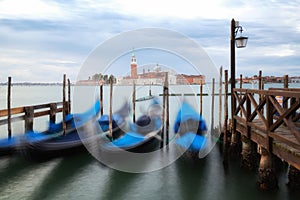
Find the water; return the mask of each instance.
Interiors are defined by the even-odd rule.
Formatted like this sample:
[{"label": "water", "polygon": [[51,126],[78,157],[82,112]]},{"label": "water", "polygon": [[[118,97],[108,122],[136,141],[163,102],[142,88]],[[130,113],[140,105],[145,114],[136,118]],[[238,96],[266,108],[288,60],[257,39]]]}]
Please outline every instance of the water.
[{"label": "water", "polygon": [[[30,162],[17,155],[10,157],[0,157],[0,199],[86,199],[91,200],[95,199],[124,200],[159,199],[190,200],[203,199],[222,200],[226,199],[235,200],[251,200],[270,199],[274,200],[291,199],[300,199],[300,193],[290,191],[286,185],[287,181],[287,169],[283,168],[278,172],[279,186],[279,190],[275,192],[263,192],[259,190],[256,185],[257,177],[257,172],[250,172],[240,169],[238,161],[230,161],[229,168],[225,170],[222,163],[222,156],[220,151],[218,143],[213,149],[208,156],[195,163],[187,162],[186,160],[180,159],[165,168],[149,173],[138,173],[140,174],[122,172],[105,167],[88,154],[84,153],[68,157],[55,159],[41,163],[36,163]],[[61,97],[61,87],[53,86],[49,87],[14,87],[13,104],[16,106],[21,106],[25,104],[34,104],[47,103],[51,101],[60,101]],[[177,100],[170,98],[170,104],[175,106],[169,109],[172,114],[176,112]],[[1,94],[1,107],[5,107],[5,98],[2,92],[6,88],[0,88]],[[161,93],[161,89],[153,87],[153,94]],[[141,89],[137,96],[147,94],[146,89]],[[205,107],[205,117],[209,112],[210,106],[208,103]],[[139,110],[137,114],[143,113],[144,106],[138,105]],[[32,98],[32,102],[26,94],[28,93]],[[205,102],[209,102],[208,96]],[[108,105],[108,99],[104,101]],[[196,99],[188,99],[192,102]],[[106,93],[109,88],[105,88]],[[92,90],[97,91],[94,87]]]}]

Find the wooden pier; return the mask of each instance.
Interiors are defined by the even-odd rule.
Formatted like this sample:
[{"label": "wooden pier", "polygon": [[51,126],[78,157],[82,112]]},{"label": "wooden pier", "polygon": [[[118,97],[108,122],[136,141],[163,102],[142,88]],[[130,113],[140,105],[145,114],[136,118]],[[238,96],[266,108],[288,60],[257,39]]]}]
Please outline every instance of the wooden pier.
[{"label": "wooden pier", "polygon": [[259,152],[260,156],[259,169],[259,184],[262,189],[275,189],[277,186],[277,180],[274,171],[274,156],[287,163],[290,165],[289,177],[292,176],[295,170],[298,174],[298,179],[299,181],[300,159],[300,89],[278,88],[272,88],[268,90],[262,90],[235,88],[233,91],[234,98],[236,102],[236,107],[232,107],[233,117],[230,124],[232,138],[236,138],[237,133],[241,135],[242,148],[241,156],[242,162],[255,164],[253,153]]},{"label": "wooden pier", "polygon": [[34,119],[40,117],[49,115],[49,121],[55,124],[56,120],[56,116],[58,113],[62,113],[63,124],[63,128],[65,131],[65,116],[71,112],[71,98],[70,79],[67,80],[68,84],[68,92],[67,96],[68,98],[66,101],[66,74],[63,77],[63,89],[62,87],[63,94],[63,98],[62,102],[54,102],[43,104],[37,105],[23,106],[11,108],[11,77],[8,77],[7,109],[0,110],[0,126],[7,125],[8,131],[7,129],[8,138],[12,137],[12,123],[20,121],[24,121],[24,132],[33,131]]}]

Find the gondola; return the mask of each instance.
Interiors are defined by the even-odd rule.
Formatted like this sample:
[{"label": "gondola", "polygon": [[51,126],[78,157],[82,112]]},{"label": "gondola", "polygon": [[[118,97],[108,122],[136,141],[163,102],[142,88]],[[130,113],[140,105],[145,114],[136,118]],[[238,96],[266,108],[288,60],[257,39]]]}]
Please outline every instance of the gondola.
[{"label": "gondola", "polygon": [[19,137],[9,137],[11,138],[6,138],[0,139],[0,156],[8,155],[14,153],[16,149],[20,142],[19,141]]},{"label": "gondola", "polygon": [[184,156],[193,159],[197,159],[199,152],[203,150],[206,146],[207,140],[206,133],[207,129],[206,124],[201,115],[197,113],[193,107],[187,102],[183,101],[178,112],[174,125],[174,131],[176,135],[175,143],[180,151],[184,151]]},{"label": "gondola", "polygon": [[[100,134],[95,136],[91,131],[90,127],[92,127],[99,124],[101,128],[101,133],[108,132],[107,121],[103,119],[107,117],[102,117],[98,118],[98,114],[100,110],[100,106],[93,110],[94,114],[90,113],[90,115],[86,116],[88,120],[84,122],[75,120],[78,118],[75,118],[74,123],[77,128],[64,134],[62,134],[57,137],[46,139],[41,140],[37,142],[36,140],[31,141],[26,138],[26,143],[27,144],[23,145],[22,154],[27,158],[31,160],[42,161],[55,157],[73,154],[77,152],[81,152],[86,150],[84,143],[98,138]],[[126,109],[129,114],[127,103],[116,113],[113,116],[114,123],[113,124],[113,133],[118,136],[122,129],[125,124],[124,114],[126,116]],[[36,133],[30,133],[25,136],[33,135]]]},{"label": "gondola", "polygon": [[[63,122],[58,123],[54,123],[50,122],[47,130],[42,132],[37,132],[29,131],[24,134],[21,134],[17,135],[7,138],[0,139],[0,156],[8,155],[11,154],[15,153],[18,149],[21,149],[24,144],[28,142],[33,143],[48,140],[57,137],[61,136],[63,133]],[[96,102],[94,106],[89,110],[83,113],[70,114],[66,115],[65,119],[66,125],[66,133],[71,132],[75,130],[76,129],[75,122],[80,126],[93,117],[92,112],[100,108],[100,103]]]},{"label": "gondola", "polygon": [[127,130],[124,135],[115,140],[109,141],[105,138],[101,141],[101,149],[102,153],[110,155],[111,154],[122,154],[123,151],[138,153],[146,153],[154,151],[159,148],[160,138],[161,133],[163,124],[161,118],[161,108],[159,104],[157,99],[155,98],[150,105],[149,110],[148,108],[148,113],[139,117],[136,123],[130,123]]},{"label": "gondola", "polygon": [[150,100],[154,98],[154,96],[150,95],[148,96],[146,96],[136,99],[136,102],[145,101]]}]

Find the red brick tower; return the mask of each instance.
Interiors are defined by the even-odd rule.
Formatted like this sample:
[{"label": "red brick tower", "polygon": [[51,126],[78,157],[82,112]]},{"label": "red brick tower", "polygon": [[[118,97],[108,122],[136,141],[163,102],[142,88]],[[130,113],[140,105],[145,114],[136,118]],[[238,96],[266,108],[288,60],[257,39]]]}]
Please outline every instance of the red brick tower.
[{"label": "red brick tower", "polygon": [[137,78],[137,64],[134,52],[132,53],[131,64],[131,78]]}]

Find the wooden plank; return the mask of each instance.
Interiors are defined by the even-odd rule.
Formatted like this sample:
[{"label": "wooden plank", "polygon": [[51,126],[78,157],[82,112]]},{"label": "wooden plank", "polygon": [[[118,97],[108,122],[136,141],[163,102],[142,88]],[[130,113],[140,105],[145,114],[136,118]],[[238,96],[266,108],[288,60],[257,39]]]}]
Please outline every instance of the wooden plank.
[{"label": "wooden plank", "polygon": [[[24,107],[17,107],[15,108],[11,108],[11,115],[20,114],[20,113],[24,113]],[[8,110],[6,109],[2,109],[4,110],[0,110],[0,117],[3,117],[8,115]]]},{"label": "wooden plank", "polygon": [[235,117],[234,115],[234,119],[236,119],[239,123],[246,124],[246,119],[242,117],[236,115]]},{"label": "wooden plank", "polygon": [[[296,138],[298,141],[299,143],[300,141],[300,132],[299,132],[291,119],[283,118],[283,120],[288,127],[292,133]],[[275,108],[280,115],[284,115],[284,108],[281,107],[277,101],[273,101],[275,100],[271,98],[270,99],[272,102]]]},{"label": "wooden plank", "polygon": [[300,88],[269,88],[269,90],[276,90],[289,91],[296,91],[300,92]]},{"label": "wooden plank", "polygon": [[251,128],[257,129],[265,133],[266,135],[266,130],[264,126],[262,126],[264,125],[259,123],[253,122],[247,122],[247,125],[253,127]]},{"label": "wooden plank", "polygon": [[41,109],[49,108],[50,107],[50,103],[45,104],[35,105],[33,106],[34,110]]},{"label": "wooden plank", "polygon": [[300,150],[300,144],[290,139],[286,136],[284,136],[271,132],[269,134],[270,138],[271,137],[274,139],[274,143],[275,141],[278,142],[282,142],[296,149]]},{"label": "wooden plank", "polygon": [[243,96],[241,100],[241,98],[238,94],[237,96],[237,93],[234,93],[236,100],[237,98],[238,103],[237,108],[235,112],[235,115],[237,115],[241,109],[243,111],[241,112],[245,115],[246,115],[246,111],[243,105],[245,103],[246,99],[246,95]]},{"label": "wooden plank", "polygon": [[[283,109],[285,108],[279,109],[281,108],[278,102],[276,101],[271,97],[269,97],[271,101],[275,104],[277,104],[273,106],[277,108],[275,109],[278,111],[280,110],[280,112],[277,112],[280,114],[279,118],[276,121],[270,128],[271,131],[273,131],[279,127],[284,121],[285,117],[287,119],[289,117],[299,108],[300,104],[300,103],[299,103],[292,105],[292,107],[288,109]],[[277,110],[278,108],[279,110]]]},{"label": "wooden plank", "polygon": [[266,98],[262,99],[259,105],[257,104],[255,99],[254,98],[251,94],[248,94],[248,98],[249,98],[251,103],[254,107],[255,108],[253,112],[250,116],[248,120],[248,121],[252,121],[255,117],[257,114],[263,123],[265,128],[267,128],[267,121],[263,114],[262,115],[261,111],[266,103]]},{"label": "wooden plank", "polygon": [[[21,116],[13,117],[12,116],[11,121],[12,123],[24,120],[24,115]],[[0,127],[2,125],[6,125],[7,123],[7,119],[3,119],[1,120],[0,121]]]},{"label": "wooden plank", "polygon": [[252,128],[251,137],[250,139],[261,146],[262,147],[266,149],[267,149],[269,145],[268,146],[268,142],[267,139],[266,134],[262,134],[262,132],[255,130],[257,131],[253,131],[253,130]]},{"label": "wooden plank", "polygon": [[300,153],[297,151],[291,150],[293,149],[288,149],[283,145],[279,143],[273,143],[273,154],[274,154],[278,157],[284,160],[299,170],[300,170]]},{"label": "wooden plank", "polygon": [[260,90],[262,91],[255,89],[241,89],[235,88],[234,91],[241,92],[245,92],[247,91],[249,93],[254,93],[259,95],[263,94],[261,95],[266,95],[283,96],[288,97],[292,98],[292,97],[296,98],[300,98],[300,92],[298,91],[292,91],[276,90]]},{"label": "wooden plank", "polygon": [[48,115],[50,115],[50,110],[44,110],[46,111],[42,111],[36,112],[34,114],[34,118],[43,116]]}]

